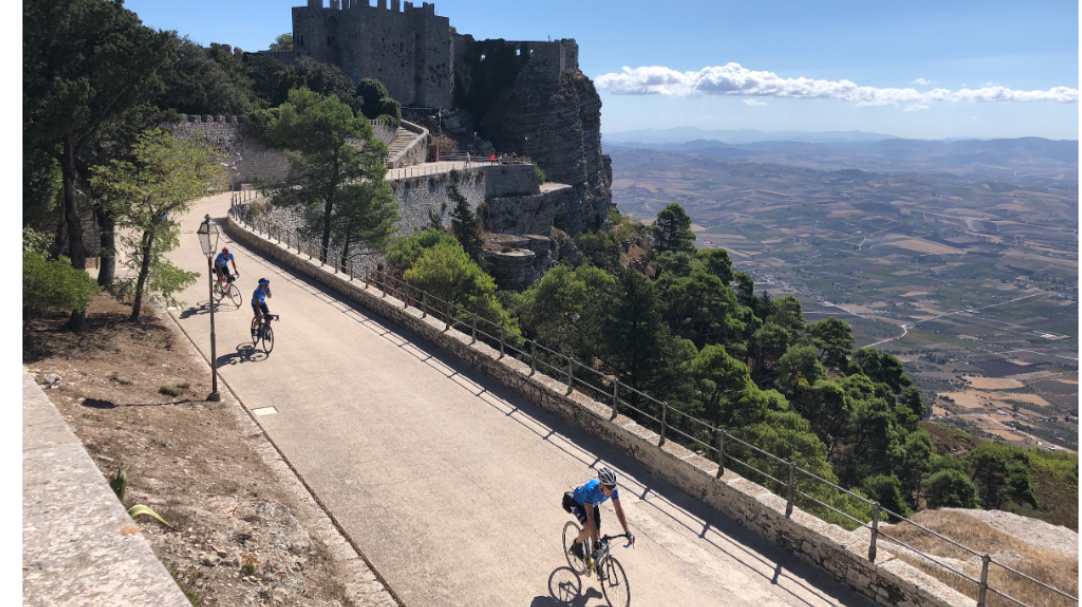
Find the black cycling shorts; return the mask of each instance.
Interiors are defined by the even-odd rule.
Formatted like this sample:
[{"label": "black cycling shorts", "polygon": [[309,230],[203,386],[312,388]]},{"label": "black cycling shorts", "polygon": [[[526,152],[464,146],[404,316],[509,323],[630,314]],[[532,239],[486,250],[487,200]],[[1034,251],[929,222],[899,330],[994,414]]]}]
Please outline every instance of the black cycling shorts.
[{"label": "black cycling shorts", "polygon": [[269,309],[266,303],[265,302],[257,304],[253,303],[252,305],[254,313],[254,315],[258,317],[262,315],[269,315]]},{"label": "black cycling shorts", "polygon": [[[572,492],[566,492],[563,497],[562,504],[563,509],[567,512],[575,515],[581,525],[585,525],[587,521],[587,515],[584,507],[580,505],[574,500]],[[593,505],[594,515],[594,521],[597,529],[600,530],[600,511],[598,505]]]},{"label": "black cycling shorts", "polygon": [[228,279],[232,276],[228,266],[223,266],[215,265],[215,269],[224,279]]}]

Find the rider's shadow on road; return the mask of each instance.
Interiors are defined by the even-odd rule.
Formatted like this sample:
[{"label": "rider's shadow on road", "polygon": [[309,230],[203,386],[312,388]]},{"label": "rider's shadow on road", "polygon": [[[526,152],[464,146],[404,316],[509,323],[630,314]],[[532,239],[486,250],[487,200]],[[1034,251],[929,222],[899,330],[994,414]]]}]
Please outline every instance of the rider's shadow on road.
[{"label": "rider's shadow on road", "polygon": [[261,350],[256,350],[252,344],[246,342],[236,346],[236,352],[222,355],[217,358],[217,367],[221,368],[228,365],[235,365],[250,362],[260,362],[267,359],[267,353]]},{"label": "rider's shadow on road", "polygon": [[582,579],[567,567],[560,567],[553,571],[548,580],[549,596],[537,596],[531,602],[529,607],[585,607],[591,599],[604,599],[602,593],[592,586],[588,587],[583,595]]},{"label": "rider's shadow on road", "polygon": [[[200,301],[181,312],[179,316],[180,319],[186,319],[192,316],[199,315],[205,315],[210,313],[210,309],[207,302]],[[215,301],[215,312],[220,314],[237,310],[239,306],[234,306],[231,302],[224,306],[221,301]]]}]

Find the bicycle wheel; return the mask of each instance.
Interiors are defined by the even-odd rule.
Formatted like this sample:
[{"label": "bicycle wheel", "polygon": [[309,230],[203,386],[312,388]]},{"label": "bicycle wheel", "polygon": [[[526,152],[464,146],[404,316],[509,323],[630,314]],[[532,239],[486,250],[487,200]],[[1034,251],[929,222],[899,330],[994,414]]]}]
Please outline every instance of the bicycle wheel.
[{"label": "bicycle wheel", "polygon": [[630,607],[630,592],[627,577],[622,566],[615,558],[610,556],[602,564],[602,570],[605,575],[605,580],[600,582],[603,594],[611,607]]},{"label": "bicycle wheel", "polygon": [[577,575],[581,575],[585,573],[587,567],[585,560],[576,556],[571,552],[571,548],[581,529],[574,521],[568,521],[563,528],[563,550],[569,566],[572,571]]},{"label": "bicycle wheel", "polygon": [[251,324],[251,328],[252,344],[254,348],[258,344],[259,340],[259,330],[261,323],[261,317],[253,317]]},{"label": "bicycle wheel", "polygon": [[238,308],[242,305],[242,296],[239,289],[236,285],[231,283],[227,293],[234,305]]},{"label": "bicycle wheel", "polygon": [[263,344],[265,353],[269,355],[273,349],[274,343],[274,338],[273,331],[271,327],[268,326],[264,328],[263,337]]}]

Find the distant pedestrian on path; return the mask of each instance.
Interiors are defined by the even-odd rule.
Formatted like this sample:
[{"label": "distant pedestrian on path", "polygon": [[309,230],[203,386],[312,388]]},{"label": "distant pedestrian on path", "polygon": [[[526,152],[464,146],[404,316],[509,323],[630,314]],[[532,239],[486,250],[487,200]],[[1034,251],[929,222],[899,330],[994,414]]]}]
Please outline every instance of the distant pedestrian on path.
[{"label": "distant pedestrian on path", "polygon": [[469,152],[466,152],[466,167],[469,167],[470,165],[471,160]]},{"label": "distant pedestrian on path", "polygon": [[511,157],[511,164],[514,165],[516,164],[516,153],[512,152]]}]

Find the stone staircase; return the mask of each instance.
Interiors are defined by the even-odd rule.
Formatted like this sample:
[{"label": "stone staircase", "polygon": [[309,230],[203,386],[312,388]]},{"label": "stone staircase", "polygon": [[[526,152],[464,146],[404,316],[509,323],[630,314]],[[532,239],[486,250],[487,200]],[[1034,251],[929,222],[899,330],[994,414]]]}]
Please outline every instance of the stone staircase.
[{"label": "stone staircase", "polygon": [[402,120],[395,139],[388,145],[389,151],[384,163],[389,168],[394,168],[425,163],[429,131],[425,128],[407,121]]}]

